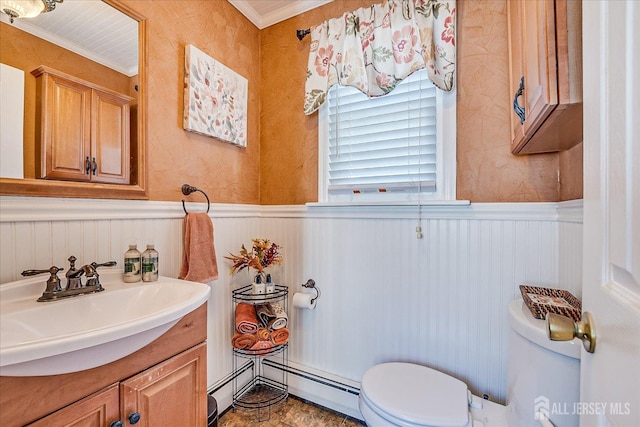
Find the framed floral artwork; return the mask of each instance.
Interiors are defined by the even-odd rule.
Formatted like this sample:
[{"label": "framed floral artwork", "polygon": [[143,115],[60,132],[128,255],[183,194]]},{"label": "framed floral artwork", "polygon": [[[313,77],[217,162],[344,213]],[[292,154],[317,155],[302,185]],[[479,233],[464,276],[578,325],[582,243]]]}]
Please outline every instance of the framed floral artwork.
[{"label": "framed floral artwork", "polygon": [[248,80],[192,45],[187,45],[185,49],[185,81],[184,104],[184,119],[183,126],[185,130],[213,137],[243,147],[247,146],[247,118]]}]

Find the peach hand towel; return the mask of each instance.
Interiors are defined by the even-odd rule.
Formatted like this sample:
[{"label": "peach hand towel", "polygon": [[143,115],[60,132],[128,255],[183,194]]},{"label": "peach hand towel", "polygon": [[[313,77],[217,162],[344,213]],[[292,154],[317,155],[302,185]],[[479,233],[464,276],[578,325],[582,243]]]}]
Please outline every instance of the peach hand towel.
[{"label": "peach hand towel", "polygon": [[188,213],[185,218],[184,225],[184,254],[182,264],[178,278],[181,279],[205,283],[218,279],[218,270],[214,244],[213,229],[213,225],[211,220],[207,213]]},{"label": "peach hand towel", "polygon": [[258,320],[256,314],[255,308],[252,304],[244,303],[238,303],[236,307],[235,314],[235,323],[237,332],[244,334],[256,334],[258,331]]},{"label": "peach hand towel", "polygon": [[257,340],[257,336],[253,334],[241,334],[236,332],[232,339],[232,343],[233,347],[240,349],[248,349],[255,344]]}]

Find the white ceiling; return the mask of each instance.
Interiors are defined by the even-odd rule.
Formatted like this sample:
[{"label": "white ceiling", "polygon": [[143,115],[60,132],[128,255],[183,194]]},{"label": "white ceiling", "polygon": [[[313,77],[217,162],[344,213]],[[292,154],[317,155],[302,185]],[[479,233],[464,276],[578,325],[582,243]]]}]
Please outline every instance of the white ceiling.
[{"label": "white ceiling", "polygon": [[[99,63],[129,76],[136,75],[138,66],[138,28],[137,21],[118,11],[100,0],[66,0],[62,3],[57,4],[55,10],[30,19],[15,19],[12,25],[22,30],[79,54]],[[4,13],[0,13],[0,20],[9,24],[9,18]],[[54,68],[56,64],[48,64]]]},{"label": "white ceiling", "polygon": [[227,0],[254,24],[257,28],[262,29],[280,22],[307,11],[331,2],[332,0]]},{"label": "white ceiling", "polygon": [[[57,4],[55,10],[29,19],[16,19],[12,25],[22,30],[84,56],[92,60],[129,76],[136,75],[138,66],[138,35],[137,22],[100,0],[63,0],[65,2]],[[262,29],[328,3],[334,0],[227,0],[253,23],[257,28]],[[9,24],[9,17],[0,12],[0,20]]]}]

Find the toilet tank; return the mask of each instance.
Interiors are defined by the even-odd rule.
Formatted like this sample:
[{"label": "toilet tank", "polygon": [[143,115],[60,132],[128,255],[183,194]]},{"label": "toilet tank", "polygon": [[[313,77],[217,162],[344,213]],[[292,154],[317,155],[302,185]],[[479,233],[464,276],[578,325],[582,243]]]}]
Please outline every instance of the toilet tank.
[{"label": "toilet tank", "polygon": [[546,333],[546,321],[534,318],[522,299],[511,301],[508,311],[510,327],[508,358],[507,418],[510,426],[533,426],[540,427],[540,422],[536,418],[536,411],[542,412],[557,427],[578,427],[580,418],[576,410],[579,399],[581,342],[577,339],[563,342],[548,340]]}]

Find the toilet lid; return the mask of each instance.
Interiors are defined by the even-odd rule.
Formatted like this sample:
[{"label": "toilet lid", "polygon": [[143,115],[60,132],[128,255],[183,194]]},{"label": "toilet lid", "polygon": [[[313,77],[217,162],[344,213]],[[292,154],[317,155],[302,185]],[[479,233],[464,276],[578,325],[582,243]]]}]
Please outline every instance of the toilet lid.
[{"label": "toilet lid", "polygon": [[424,366],[408,363],[393,362],[374,366],[364,373],[361,384],[361,392],[364,398],[377,409],[398,419],[412,424],[436,426],[467,426],[469,413],[467,387],[465,383],[443,373]]}]

